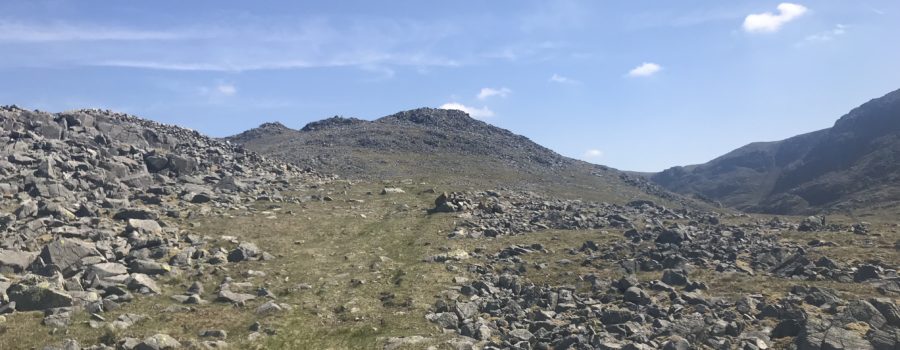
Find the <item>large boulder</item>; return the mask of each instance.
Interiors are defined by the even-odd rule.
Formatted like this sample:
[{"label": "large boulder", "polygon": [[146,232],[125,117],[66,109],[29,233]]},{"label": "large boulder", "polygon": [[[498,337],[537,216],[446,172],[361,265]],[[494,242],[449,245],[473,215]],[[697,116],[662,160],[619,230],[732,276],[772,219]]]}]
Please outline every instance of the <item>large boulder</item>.
[{"label": "large boulder", "polygon": [[162,291],[155,282],[152,278],[145,274],[137,273],[133,273],[129,279],[127,285],[129,289],[137,291],[144,294],[160,294]]},{"label": "large boulder", "polygon": [[805,327],[796,338],[796,342],[798,350],[871,350],[875,348],[865,339],[858,330],[845,328],[843,325],[835,324],[821,320],[815,319],[809,319]]},{"label": "large boulder", "polygon": [[125,208],[118,211],[113,217],[114,219],[119,220],[139,219],[140,220],[154,220],[158,219],[159,215],[155,212],[148,209],[140,208]]},{"label": "large boulder", "polygon": [[254,243],[244,242],[239,244],[239,246],[233,250],[228,254],[227,259],[230,262],[236,262],[259,259],[257,258],[261,256],[262,252]]},{"label": "large boulder", "polygon": [[128,219],[126,229],[130,232],[136,232],[140,234],[150,234],[157,235],[161,233],[162,229],[158,222],[154,220],[132,219]]},{"label": "large boulder", "polygon": [[39,256],[44,265],[48,267],[54,267],[66,277],[76,274],[80,270],[83,265],[83,260],[88,257],[102,257],[102,254],[96,249],[95,244],[75,239],[61,238],[44,246]]},{"label": "large boulder", "polygon": [[900,327],[900,307],[898,307],[896,303],[894,303],[892,299],[886,298],[874,298],[869,300],[869,303],[875,307],[884,317],[887,323],[891,326],[896,327]]},{"label": "large boulder", "polygon": [[132,349],[137,350],[171,350],[178,349],[182,346],[177,340],[170,336],[166,334],[157,334],[146,338],[136,346]]},{"label": "large boulder", "polygon": [[100,279],[104,279],[108,277],[124,275],[128,273],[127,267],[120,263],[110,262],[108,263],[101,263],[88,266],[85,276],[90,278],[95,277]]},{"label": "large boulder", "polygon": [[172,154],[167,155],[168,161],[168,168],[173,172],[179,175],[189,175],[195,172],[197,168],[197,163],[195,160],[185,157]]},{"label": "large boulder", "polygon": [[688,239],[688,235],[684,231],[680,229],[668,229],[660,233],[655,242],[663,244],[675,244],[680,245],[684,241]]},{"label": "large boulder", "polygon": [[44,284],[29,285],[25,284],[16,284],[11,286],[7,290],[7,294],[11,302],[15,302],[17,310],[24,311],[43,310],[52,308],[69,307],[73,305],[73,297],[62,291],[51,289],[48,285]]},{"label": "large boulder", "polygon": [[0,273],[19,273],[27,269],[34,261],[38,254],[33,252],[16,251],[0,249]]}]

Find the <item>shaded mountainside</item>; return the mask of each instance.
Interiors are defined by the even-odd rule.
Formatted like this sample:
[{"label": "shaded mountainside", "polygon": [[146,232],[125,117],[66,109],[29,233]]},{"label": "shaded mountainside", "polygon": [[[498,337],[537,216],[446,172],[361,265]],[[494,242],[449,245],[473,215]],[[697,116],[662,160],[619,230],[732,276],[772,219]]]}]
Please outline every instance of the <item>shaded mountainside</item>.
[{"label": "shaded mountainside", "polygon": [[823,210],[838,211],[892,207],[900,198],[900,99],[900,89],[880,98],[874,99],[854,109],[837,121],[832,128],[817,131],[774,142],[762,142],[749,144],[704,164],[671,168],[650,177],[653,181],[673,191],[720,202],[725,205],[748,211],[781,214],[805,214]]},{"label": "shaded mountainside", "polygon": [[410,179],[432,183],[477,188],[508,187],[541,191],[581,198],[624,202],[637,198],[665,197],[677,201],[681,199],[653,185],[649,181],[614,170],[565,157],[535,143],[525,137],[472,118],[462,111],[425,108],[400,112],[372,121],[350,118],[334,117],[311,123],[299,130],[290,129],[278,123],[269,123],[226,139],[256,152],[326,173],[334,173],[349,179]]}]

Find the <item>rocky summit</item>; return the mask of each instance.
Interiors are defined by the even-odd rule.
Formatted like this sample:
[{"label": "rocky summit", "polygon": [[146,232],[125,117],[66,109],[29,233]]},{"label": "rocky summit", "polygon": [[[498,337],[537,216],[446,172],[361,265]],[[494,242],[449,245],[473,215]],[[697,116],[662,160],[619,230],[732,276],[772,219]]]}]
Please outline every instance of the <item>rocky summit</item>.
[{"label": "rocky summit", "polygon": [[417,108],[382,117],[372,121],[337,116],[309,123],[297,131],[278,123],[268,123],[225,139],[272,158],[276,158],[303,168],[339,175],[343,178],[375,181],[382,180],[414,179],[466,189],[514,188],[522,190],[548,191],[569,197],[622,202],[626,202],[640,196],[678,201],[687,200],[664,190],[649,180],[604,166],[592,164],[562,156],[522,136],[471,117],[462,111],[428,108]]}]

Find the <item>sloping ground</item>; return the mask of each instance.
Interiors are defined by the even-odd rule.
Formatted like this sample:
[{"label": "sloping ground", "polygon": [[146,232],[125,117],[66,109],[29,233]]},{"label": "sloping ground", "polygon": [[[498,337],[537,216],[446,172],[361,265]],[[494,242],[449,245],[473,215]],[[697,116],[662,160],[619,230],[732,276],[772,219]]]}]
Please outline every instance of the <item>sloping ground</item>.
[{"label": "sloping ground", "polygon": [[[3,167],[3,182],[21,190],[2,199],[13,214],[4,216],[4,249],[30,257],[0,252],[0,288],[8,292],[0,303],[0,348],[44,348],[134,349],[205,348],[312,349],[533,348],[784,348],[795,344],[800,348],[896,348],[900,333],[895,298],[900,294],[898,234],[894,221],[842,222],[834,218],[776,219],[667,206],[659,202],[638,200],[620,204],[559,198],[521,191],[477,191],[425,181],[329,181],[189,131],[98,110],[54,115],[12,109],[2,131],[11,166]],[[24,190],[49,181],[55,192]],[[58,157],[51,168],[28,159]]]},{"label": "sloping ground", "polygon": [[[169,282],[181,276],[192,276],[240,262],[274,258],[251,242],[195,235],[186,224],[176,224],[179,220],[221,215],[225,211],[247,211],[249,204],[261,201],[272,203],[294,200],[280,194],[292,185],[324,183],[320,177],[187,130],[108,111],[82,110],[53,114],[5,106],[0,109],[0,205],[4,210],[0,217],[0,314],[14,313],[12,317],[31,317],[31,311],[43,311],[41,332],[68,328],[80,314],[92,314],[92,328],[123,330],[148,317],[144,314],[129,314],[107,319],[109,312],[157,295],[171,296],[189,304],[206,303],[194,293],[173,289]],[[120,341],[136,344],[170,340],[161,334],[158,339],[120,339],[114,334],[102,341],[110,345]],[[243,297],[232,293],[228,283],[221,285],[219,298],[229,302]],[[4,341],[0,348],[19,348],[20,343]],[[33,337],[29,342],[47,343],[47,337]]]},{"label": "sloping ground", "polygon": [[725,205],[746,211],[787,214],[815,213],[822,210],[851,212],[885,206],[893,207],[900,199],[900,95],[898,90],[859,106],[839,119],[833,127],[775,142],[755,143],[747,145],[704,164],[671,168],[650,177],[653,181],[673,191],[719,202]]},{"label": "sloping ground", "polygon": [[623,203],[640,198],[677,202],[684,200],[658,188],[645,179],[608,168],[564,157],[521,136],[470,117],[462,111],[422,108],[402,112],[372,121],[335,117],[308,124],[300,130],[293,130],[276,123],[269,123],[226,139],[261,154],[326,173],[334,173],[348,179],[412,179],[416,181],[450,185],[460,189],[512,188],[537,191],[566,197]]},{"label": "sloping ground", "polygon": [[[684,338],[693,349],[733,348],[748,343],[778,348],[823,337],[819,322],[826,319],[839,327],[852,320],[857,330],[828,335],[829,342],[874,342],[897,331],[897,325],[880,321],[885,317],[867,313],[873,298],[885,298],[878,286],[896,280],[897,252],[892,243],[899,238],[889,223],[873,222],[867,235],[825,231],[799,232],[797,223],[667,208],[649,203],[632,203],[628,206],[561,200],[508,191],[459,194],[453,197],[471,204],[454,213],[427,213],[440,195],[427,190],[433,185],[394,181],[386,185],[406,192],[379,195],[384,184],[338,181],[317,186],[299,186],[284,196],[296,198],[330,198],[326,201],[259,203],[219,216],[177,219],[171,222],[199,236],[254,242],[276,259],[243,262],[204,269],[202,273],[168,276],[164,287],[175,292],[187,291],[195,281],[205,287],[199,296],[210,303],[185,304],[166,295],[142,298],[101,315],[111,321],[131,313],[151,316],[124,330],[91,327],[91,314],[76,314],[66,331],[49,333],[40,316],[27,313],[9,314],[0,345],[40,346],[75,339],[85,346],[108,339],[143,338],[159,333],[169,334],[188,349],[219,338],[198,336],[209,330],[224,330],[231,348],[286,349],[422,349],[433,345],[439,349],[480,348],[540,348],[564,343],[611,347],[638,346],[661,348],[667,341]],[[507,223],[532,223],[529,228],[492,237],[464,238],[453,234],[457,227],[505,227]],[[215,301],[218,287],[227,280],[233,292],[264,295],[237,305]],[[854,282],[854,268],[870,265],[864,283]],[[813,237],[839,244],[807,245]],[[639,289],[625,294],[621,279]],[[782,323],[795,328],[777,332],[770,331]],[[837,230],[849,230],[849,225],[831,225]],[[279,304],[280,310],[266,306],[270,301]]]}]

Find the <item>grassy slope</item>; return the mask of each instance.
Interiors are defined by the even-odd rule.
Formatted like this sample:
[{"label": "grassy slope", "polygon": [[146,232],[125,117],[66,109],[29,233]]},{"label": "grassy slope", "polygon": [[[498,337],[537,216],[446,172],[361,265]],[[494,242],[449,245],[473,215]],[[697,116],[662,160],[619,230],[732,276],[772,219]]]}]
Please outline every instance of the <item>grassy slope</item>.
[{"label": "grassy slope", "polygon": [[[421,193],[432,185],[391,183],[406,188],[406,194],[378,195],[383,184],[363,183],[352,185],[338,183],[319,189],[301,189],[298,194],[328,194],[334,201],[285,204],[259,203],[251,214],[221,218],[210,217],[180,222],[191,232],[213,237],[234,236],[254,242],[279,258],[273,261],[240,263],[207,270],[196,276],[181,275],[169,278],[164,285],[169,290],[183,292],[193,280],[205,282],[208,300],[214,295],[215,288],[226,275],[238,282],[251,282],[254,287],[264,286],[278,295],[278,302],[292,304],[294,309],[279,315],[259,316],[253,311],[264,300],[255,300],[243,308],[214,303],[197,307],[196,312],[161,314],[161,310],[176,303],[164,297],[143,297],[103,316],[110,320],[120,313],[143,313],[152,318],[125,331],[114,333],[89,328],[86,324],[89,315],[81,314],[68,331],[49,335],[49,328],[40,326],[40,313],[17,313],[0,326],[0,349],[32,348],[71,337],[90,345],[103,338],[140,337],[164,331],[178,339],[196,339],[199,331],[206,329],[226,329],[229,335],[228,342],[237,348],[358,349],[380,349],[386,337],[413,335],[431,336],[436,344],[445,336],[423,318],[439,293],[452,286],[453,276],[475,277],[464,271],[467,264],[485,264],[479,256],[454,264],[459,271],[450,271],[445,264],[422,262],[423,258],[450,249],[462,248],[471,253],[479,248],[489,255],[511,244],[541,243],[552,252],[530,254],[524,258],[529,262],[528,277],[536,283],[565,284],[583,288],[587,286],[578,276],[591,273],[618,279],[619,274],[613,266],[581,266],[579,257],[568,253],[568,248],[578,248],[586,239],[601,243],[623,239],[618,230],[548,231],[494,239],[448,240],[446,236],[458,218],[449,214],[426,215],[424,210],[431,206],[435,193]],[[876,257],[889,261],[900,261],[892,243],[900,237],[892,225],[872,220],[881,237],[868,237],[845,234],[788,233],[786,238],[805,241],[815,237],[840,243],[838,247],[816,249],[840,261],[861,260]],[[874,293],[861,285],[829,282],[805,282],[701,272],[695,278],[711,284],[710,294],[738,296],[744,293],[783,294],[795,283],[826,286],[863,295]],[[247,342],[248,326],[257,320],[279,332],[262,342]],[[379,298],[384,293],[393,293],[398,304],[411,300],[407,306],[384,306]],[[264,271],[267,277],[243,277],[248,270]],[[290,292],[298,283],[308,283],[312,289]],[[529,266],[546,261],[548,269],[536,269]],[[643,273],[641,279],[659,278],[658,273]],[[560,259],[571,259],[574,264],[560,265]],[[353,279],[366,282],[354,287]]]}]

